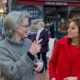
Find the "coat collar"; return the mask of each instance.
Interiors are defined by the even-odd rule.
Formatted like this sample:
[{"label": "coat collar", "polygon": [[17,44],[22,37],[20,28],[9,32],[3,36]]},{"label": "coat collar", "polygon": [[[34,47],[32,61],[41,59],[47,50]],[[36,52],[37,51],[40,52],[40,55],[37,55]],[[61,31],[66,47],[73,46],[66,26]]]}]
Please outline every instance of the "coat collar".
[{"label": "coat collar", "polygon": [[40,36],[44,31],[45,29],[42,30]]},{"label": "coat collar", "polygon": [[65,37],[61,38],[59,41],[58,39],[59,44],[62,44],[63,45],[68,43],[68,37]]}]

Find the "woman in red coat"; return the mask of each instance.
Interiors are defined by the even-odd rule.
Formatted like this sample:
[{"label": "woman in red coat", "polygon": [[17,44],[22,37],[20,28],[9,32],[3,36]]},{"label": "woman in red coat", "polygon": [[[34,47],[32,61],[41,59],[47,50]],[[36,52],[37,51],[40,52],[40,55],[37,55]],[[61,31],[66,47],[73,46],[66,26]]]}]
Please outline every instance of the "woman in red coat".
[{"label": "woman in red coat", "polygon": [[68,31],[68,36],[63,38],[59,40],[57,40],[54,51],[53,50],[52,56],[49,62],[49,72],[50,80],[80,80],[80,18],[74,18],[76,19],[72,19],[72,21],[70,23]]}]

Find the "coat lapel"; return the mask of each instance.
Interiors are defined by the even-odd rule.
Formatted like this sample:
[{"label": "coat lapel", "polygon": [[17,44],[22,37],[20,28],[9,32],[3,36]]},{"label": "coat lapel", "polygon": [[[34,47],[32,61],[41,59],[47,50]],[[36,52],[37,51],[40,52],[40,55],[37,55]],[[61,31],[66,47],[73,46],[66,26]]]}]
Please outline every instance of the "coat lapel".
[{"label": "coat lapel", "polygon": [[39,41],[42,37],[40,36],[43,34],[44,30],[44,28],[40,34],[39,39]]}]

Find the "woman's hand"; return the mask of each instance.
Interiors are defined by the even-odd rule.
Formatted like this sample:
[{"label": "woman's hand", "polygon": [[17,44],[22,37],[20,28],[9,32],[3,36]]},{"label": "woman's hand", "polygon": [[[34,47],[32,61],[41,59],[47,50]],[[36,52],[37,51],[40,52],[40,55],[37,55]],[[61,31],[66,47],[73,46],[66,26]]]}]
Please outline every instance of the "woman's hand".
[{"label": "woman's hand", "polygon": [[56,78],[51,78],[51,80],[56,80]]},{"label": "woman's hand", "polygon": [[35,63],[35,66],[37,66],[33,69],[37,72],[40,72],[43,68],[43,62],[37,62],[39,63]]},{"label": "woman's hand", "polygon": [[78,80],[77,77],[67,77],[65,78],[63,79],[65,80]]},{"label": "woman's hand", "polygon": [[41,45],[42,44],[40,44],[42,40],[41,38],[38,42],[34,41],[29,51],[32,55],[36,55],[39,51],[40,53]]}]

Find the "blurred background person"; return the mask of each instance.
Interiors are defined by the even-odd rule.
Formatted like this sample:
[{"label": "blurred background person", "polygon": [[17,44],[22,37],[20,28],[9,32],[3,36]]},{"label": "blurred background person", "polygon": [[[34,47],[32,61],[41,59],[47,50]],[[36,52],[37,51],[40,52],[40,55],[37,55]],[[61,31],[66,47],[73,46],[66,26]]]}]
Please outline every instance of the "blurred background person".
[{"label": "blurred background person", "polygon": [[51,38],[54,38],[55,28],[54,23],[52,21],[51,24],[49,28],[49,32],[51,36]]},{"label": "blurred background person", "polygon": [[36,41],[41,40],[39,39],[43,39],[43,41],[41,43],[41,49],[39,53],[37,55],[39,60],[40,59],[42,58],[43,62],[44,60],[45,70],[47,70],[47,59],[46,54],[48,51],[49,50],[48,45],[49,38],[48,37],[48,33],[44,28],[45,24],[44,26],[44,22],[40,22],[37,24],[38,28],[38,32],[36,37]]}]

